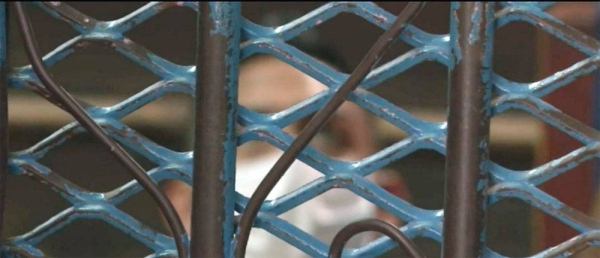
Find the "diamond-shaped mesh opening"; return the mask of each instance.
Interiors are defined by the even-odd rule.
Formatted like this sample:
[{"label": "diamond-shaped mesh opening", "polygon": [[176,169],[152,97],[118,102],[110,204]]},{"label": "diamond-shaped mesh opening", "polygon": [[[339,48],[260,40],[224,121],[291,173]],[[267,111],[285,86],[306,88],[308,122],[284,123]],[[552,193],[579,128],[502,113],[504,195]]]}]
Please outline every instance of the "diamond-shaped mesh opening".
[{"label": "diamond-shaped mesh opening", "polygon": [[[270,56],[259,56],[246,60],[242,66],[240,74],[239,103],[249,109],[265,114],[281,111],[303,101],[311,96],[323,91],[326,87],[312,78],[302,73],[289,65]],[[332,157],[347,160],[356,160],[366,157],[374,152],[374,146],[370,146],[372,141],[372,134],[369,121],[372,115],[351,102],[346,102],[328,122],[312,143],[319,150]],[[295,137],[303,129],[313,115],[309,115],[286,127],[284,131]]]},{"label": "diamond-shaped mesh opening", "polygon": [[8,88],[9,95],[8,100],[9,120],[10,124],[9,129],[9,151],[18,151],[23,150],[32,146],[44,139],[74,119],[66,112],[28,89],[14,89]]},{"label": "diamond-shaped mesh opening", "polygon": [[414,48],[410,45],[406,43],[401,40],[397,40],[397,41],[393,43],[393,45],[388,48],[377,65],[374,69],[376,69],[390,62],[411,50]]},{"label": "diamond-shaped mesh opening", "polygon": [[[576,49],[570,46],[565,42],[553,36],[541,31],[541,29],[535,28],[536,31],[539,38],[537,42],[543,43],[543,47],[539,49],[538,65],[539,71],[535,79],[537,80],[542,79],[568,67],[588,57]],[[561,54],[557,55],[549,49],[560,49]]]},{"label": "diamond-shaped mesh opening", "polygon": [[513,170],[527,170],[535,167],[541,154],[539,150],[543,150],[544,132],[543,122],[521,111],[509,110],[501,114],[493,117],[490,124],[490,159],[495,162]]},{"label": "diamond-shaped mesh opening", "polygon": [[[413,25],[426,32],[436,34],[447,34],[449,31],[450,7],[450,2],[428,2],[421,12],[419,14],[411,23]],[[397,16],[406,6],[408,2],[373,2],[393,15]]]},{"label": "diamond-shaped mesh opening", "polygon": [[[40,54],[45,55],[67,41],[79,34],[67,23],[51,16],[39,7],[32,4],[23,4],[26,10],[32,26]],[[16,15],[9,15],[9,27],[14,29],[8,30],[9,34],[7,38],[9,49],[7,52],[9,56],[9,63],[10,67],[18,67],[26,65],[30,63],[27,57],[22,39],[18,27],[17,19]],[[10,12],[15,13],[13,5],[8,5]]]},{"label": "diamond-shaped mesh opening", "polygon": [[[83,188],[93,191],[109,191],[120,186],[133,179],[129,172],[98,140],[86,133],[76,135],[58,147],[47,153],[39,162],[47,166],[56,173],[64,177]],[[127,151],[146,171],[156,166],[151,162],[132,151]]]},{"label": "diamond-shaped mesh opening", "polygon": [[31,178],[25,175],[20,176],[9,174],[5,183],[6,187],[4,220],[3,237],[10,237],[26,233],[49,219],[60,212],[72,206],[56,192],[51,189],[48,185],[40,183],[37,178]]},{"label": "diamond-shaped mesh opening", "polygon": [[144,189],[136,194],[130,197],[126,200],[118,204],[117,208],[128,214],[145,225],[156,231],[157,231],[166,235],[171,235],[171,232],[163,216],[161,211],[152,197]]},{"label": "diamond-shaped mesh opening", "polygon": [[[517,82],[528,82],[539,81],[560,71],[586,58],[581,52],[576,50],[560,40],[550,35],[538,28],[524,22],[512,22],[495,31],[494,40],[494,71],[507,79]],[[558,46],[561,50],[561,54],[557,55],[549,50],[557,48]]]},{"label": "diamond-shaped mesh opening", "polygon": [[57,257],[144,257],[152,253],[153,251],[134,239],[128,236],[112,226],[101,220],[95,219],[80,219],[72,222],[48,237],[37,245],[46,255]]},{"label": "diamond-shaped mesh opening", "polygon": [[266,55],[261,55],[244,60],[240,67],[240,72],[238,94],[238,103],[249,109],[259,113],[268,114],[282,111],[326,89],[326,86],[288,64],[272,56]]},{"label": "diamond-shaped mesh opening", "polygon": [[[192,191],[192,187],[185,182],[177,180],[167,179],[159,183],[161,189],[168,197],[179,215],[183,225],[187,232],[190,233],[191,227],[191,213]],[[157,217],[157,221],[150,222],[154,224],[158,223],[160,226],[153,227],[158,231],[163,232],[168,235],[172,236],[170,229],[164,216],[153,201],[154,208],[149,206],[145,209],[154,209],[155,212],[158,211]],[[140,213],[140,215],[136,215],[139,211],[130,211],[128,213],[135,217],[139,216],[141,218],[147,215]],[[130,209],[127,204],[120,204],[124,211],[129,211]],[[137,193],[138,198],[143,198],[147,199],[151,197],[146,195],[145,196]],[[128,202],[129,200],[124,201]]]},{"label": "diamond-shaped mesh opening", "polygon": [[[340,13],[335,17],[318,25],[318,26],[312,29],[317,31],[317,36],[318,40],[314,40],[325,46],[328,46],[343,55],[349,69],[345,72],[349,73],[356,68],[362,59],[384,31],[383,29],[354,14],[348,13]],[[388,62],[412,49],[410,45],[398,40],[386,51],[377,66],[383,65]],[[338,28],[353,28],[350,30],[341,30]],[[360,31],[360,35],[355,32]],[[352,41],[352,45],[347,43]],[[309,31],[303,33],[309,33]]]},{"label": "diamond-shaped mesh opening", "polygon": [[[492,117],[491,122],[492,134],[491,142],[501,142],[533,148],[534,154],[534,163],[525,169],[531,169],[562,157],[583,146],[583,144],[575,139],[567,135],[563,132],[545,123],[527,112],[519,110],[510,110],[498,115]],[[502,163],[505,161],[497,160],[493,155],[491,159],[504,167],[515,170],[521,170],[522,168],[510,163]],[[562,148],[548,148],[545,142],[548,139],[560,140]],[[520,155],[520,153],[514,153],[509,155]],[[502,153],[499,158],[502,159]],[[522,121],[519,123],[515,122]]]},{"label": "diamond-shaped mesh opening", "polygon": [[415,244],[422,252],[426,257],[441,257],[442,252],[441,243],[438,242],[432,239],[423,237],[416,237],[413,241]]},{"label": "diamond-shaped mesh opening", "polygon": [[371,122],[374,134],[376,146],[376,149],[381,150],[401,141],[410,136],[409,134],[391,123],[380,117],[379,116],[371,115],[370,124]]},{"label": "diamond-shaped mesh opening", "polygon": [[197,12],[189,8],[185,7],[176,6],[165,10],[152,18],[135,27],[124,35],[137,43],[142,45],[152,52],[172,62],[182,65],[195,65],[196,61],[196,40]]},{"label": "diamond-shaped mesh opening", "polygon": [[144,137],[146,137],[155,143],[174,151],[188,151],[193,150],[193,133],[194,121],[193,116],[195,107],[194,103],[194,99],[183,93],[169,93],[143,106],[139,109],[124,117],[121,121],[128,126]]},{"label": "diamond-shaped mesh opening", "polygon": [[532,245],[535,243],[533,238],[536,233],[533,229],[534,220],[532,216],[533,209],[530,205],[518,199],[512,198],[505,198],[487,207],[486,230],[486,243],[488,247],[509,257],[522,257],[532,255],[542,250],[532,250]]},{"label": "diamond-shaped mesh opening", "polygon": [[533,167],[536,163],[535,159],[536,153],[535,148],[526,145],[510,144],[502,144],[500,142],[496,143],[492,143],[489,147],[489,153],[490,159],[498,163],[515,170],[526,170]]},{"label": "diamond-shaped mesh opening", "polygon": [[[262,180],[280,157],[284,153],[267,143],[255,141],[251,141],[249,145],[244,144],[238,148],[238,155],[236,165],[236,191],[249,198],[256,189]],[[299,160],[296,160],[286,172],[273,189],[266,200],[272,200],[276,198],[289,193],[309,182],[322,176],[322,174]]]},{"label": "diamond-shaped mesh opening", "polygon": [[[103,21],[110,21],[115,20],[127,15],[132,12],[147,4],[148,2],[141,1],[137,2],[122,1],[117,3],[111,2],[69,2],[68,4],[72,7],[85,14],[96,19]],[[112,5],[116,8],[103,8],[107,5]]]},{"label": "diamond-shaped mesh opening", "polygon": [[540,53],[538,48],[541,44],[536,44],[535,32],[540,34],[545,33],[524,22],[512,22],[505,25],[501,28],[495,31],[494,39],[493,64],[494,71],[498,74],[510,80],[518,82],[527,82],[536,81],[544,78],[552,73],[537,74],[536,65],[535,52]]},{"label": "diamond-shaped mesh opening", "polygon": [[447,98],[448,72],[447,67],[437,62],[429,61],[424,61],[392,77],[381,83],[370,91],[401,108],[405,109],[418,118],[433,122],[441,122],[446,120],[445,110],[448,102]]},{"label": "diamond-shaped mesh opening", "polygon": [[[389,168],[385,168],[376,171],[367,178],[372,182],[376,184],[389,193],[403,200],[410,202],[411,198],[410,190],[407,184],[406,179],[403,178],[401,173],[397,170]],[[383,216],[388,217],[395,221],[397,220],[394,215],[383,210],[380,210],[378,214],[380,214]]]},{"label": "diamond-shaped mesh opening", "polygon": [[[568,206],[577,210],[585,214],[590,214],[590,200],[593,198],[582,198],[580,194],[593,194],[594,189],[593,187],[594,160],[589,160],[585,162],[577,164],[577,166],[566,171],[545,182],[538,187],[547,192],[554,197]],[[565,185],[567,187],[572,187],[576,186],[577,188],[570,191],[558,190],[556,189],[564,189]],[[573,192],[579,193],[574,195]]]},{"label": "diamond-shaped mesh opening", "polygon": [[445,172],[445,156],[442,155],[432,150],[418,150],[392,163],[386,167],[399,172],[406,187],[407,185],[410,196],[410,202],[414,205],[426,209],[439,209],[443,208],[444,200]]},{"label": "diamond-shaped mesh opening", "polygon": [[115,104],[129,96],[134,94],[144,89],[160,79],[160,78],[110,48],[111,44],[107,42],[89,41],[79,43],[82,49],[63,61],[56,64],[49,69],[53,76],[55,81],[62,86],[73,95],[91,104],[106,104],[110,105]]},{"label": "diamond-shaped mesh opening", "polygon": [[[489,248],[503,255],[510,257],[520,256],[519,257],[534,255],[555,246],[577,235],[577,232],[567,225],[555,218],[519,199],[513,198],[506,198],[494,204],[490,208],[495,210],[488,211],[489,216],[487,230],[489,229],[486,239]],[[498,215],[504,218],[499,220]],[[492,208],[497,205],[501,207]],[[495,239],[491,236],[497,236]]]},{"label": "diamond-shaped mesh opening", "polygon": [[[338,111],[331,117],[311,143],[312,146],[326,154],[327,156],[344,161],[357,161],[368,157],[394,144],[384,140],[385,137],[401,138],[406,136],[407,133],[383,119],[367,111],[350,101],[346,101]],[[299,128],[304,128],[313,115],[299,121]]]},{"label": "diamond-shaped mesh opening", "polygon": [[327,3],[327,2],[282,2],[264,2],[254,1],[252,2],[241,2],[242,16],[250,21],[263,26],[279,26],[291,21]]},{"label": "diamond-shaped mesh opening", "polygon": [[256,227],[252,229],[247,245],[246,255],[251,256],[264,257],[259,255],[263,255],[266,253],[275,257],[286,256],[297,257],[302,254],[304,254],[304,252],[291,245],[278,237],[265,230],[261,228]]},{"label": "diamond-shaped mesh opening", "polygon": [[543,100],[554,106],[563,113],[589,126],[593,126],[594,116],[596,115],[593,104],[596,100],[597,96],[593,93],[596,86],[596,82],[598,77],[598,73],[592,73],[587,75],[580,77],[558,89],[543,97]]},{"label": "diamond-shaped mesh opening", "polygon": [[[388,217],[376,217],[380,215],[378,206],[345,188],[333,188],[316,197],[278,216],[302,230],[310,234],[324,243],[330,244],[338,232],[343,228],[349,224],[363,219],[376,218],[383,219],[390,223],[398,225],[403,223],[400,219]],[[378,238],[381,234],[369,231],[357,234],[348,241],[345,248],[358,248]]]},{"label": "diamond-shaped mesh opening", "polygon": [[[425,257],[441,257],[441,244],[436,241],[429,238],[421,237],[417,237],[413,239],[413,242]],[[406,257],[410,257],[408,253],[404,251],[402,247],[395,247],[395,248],[377,257],[382,258],[393,258]]]}]

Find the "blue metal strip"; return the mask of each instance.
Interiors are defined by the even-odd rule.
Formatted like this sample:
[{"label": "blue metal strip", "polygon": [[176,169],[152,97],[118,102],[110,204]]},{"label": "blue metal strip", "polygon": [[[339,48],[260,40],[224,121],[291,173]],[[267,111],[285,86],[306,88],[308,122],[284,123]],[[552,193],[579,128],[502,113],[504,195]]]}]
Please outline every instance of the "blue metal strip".
[{"label": "blue metal strip", "polygon": [[[593,110],[591,113],[593,115],[592,120],[594,128],[600,131],[600,72],[595,72],[595,78],[591,98]],[[593,188],[594,192],[591,194],[596,194],[600,189],[600,161],[596,160],[594,163],[593,180]],[[596,3],[596,23],[594,27],[596,35],[596,39],[600,40],[600,3]]]},{"label": "blue metal strip", "polygon": [[[227,124],[223,176],[226,186],[224,190],[223,257],[232,257],[234,225],[233,210],[242,211],[248,199],[234,191],[235,145],[254,140],[265,141],[284,151],[294,139],[281,128],[317,112],[348,75],[334,70],[286,43],[303,32],[313,29],[343,13],[352,14],[382,29],[388,29],[395,16],[372,2],[330,2],[291,22],[275,27],[261,26],[239,16],[240,2],[210,2],[212,11],[217,12],[217,7],[227,7],[234,22],[230,28],[233,37],[227,44],[228,54],[223,57],[228,66],[229,81],[223,86],[227,92],[228,109],[226,113]],[[477,39],[477,35],[469,33],[432,34],[411,25],[398,39],[415,48],[372,71],[348,100],[410,134],[407,138],[363,160],[352,162],[336,160],[312,148],[306,148],[297,158],[320,172],[325,176],[280,198],[264,203],[256,225],[313,256],[325,257],[328,246],[294,225],[275,216],[293,208],[334,187],[344,187],[408,222],[402,230],[409,238],[426,237],[442,243],[443,210],[425,210],[397,198],[363,177],[418,150],[431,149],[446,155],[447,122],[434,123],[422,120],[383,98],[367,91],[375,88],[381,83],[424,62],[435,61],[453,69],[464,53],[459,56],[452,53],[451,38]],[[576,229],[581,234],[572,240],[534,255],[540,257],[550,254],[564,255],[571,249],[586,243],[599,246],[597,224],[537,188],[539,184],[551,179],[590,159],[598,160],[600,156],[600,82],[595,86],[595,128],[581,124],[539,99],[585,75],[596,72],[600,42],[565,25],[544,11],[554,3],[542,2],[501,2],[503,9],[488,17],[496,30],[512,22],[527,22],[584,53],[587,58],[555,74],[536,82],[515,82],[503,77],[484,67],[477,71],[484,78],[490,78],[492,90],[498,98],[492,101],[489,116],[496,116],[510,109],[520,109],[570,135],[585,145],[581,148],[541,166],[525,171],[512,170],[486,159],[490,187],[479,186],[489,197],[490,204],[505,198],[521,199]],[[165,95],[178,92],[195,98],[196,67],[176,64],[150,52],[141,45],[127,38],[124,33],[170,8],[187,8],[199,12],[197,2],[152,2],[115,21],[100,21],[81,13],[64,2],[33,2],[35,6],[70,25],[80,34],[44,56],[46,67],[52,67],[88,45],[80,42],[105,44],[160,78],[159,82],[111,107],[87,106],[87,111],[114,139],[158,165],[147,173],[155,180],[176,179],[192,184],[192,152],[177,152],[156,144],[120,122],[122,118]],[[39,159],[84,130],[72,122],[30,148],[10,154],[9,171],[16,175],[29,175],[52,186],[57,193],[73,205],[24,235],[3,239],[2,254],[28,253],[34,256],[44,255],[35,245],[75,219],[99,218],[128,234],[153,250],[155,256],[175,252],[173,239],[147,227],[115,207],[142,189],[135,180],[106,193],[93,192],[81,188],[38,163]],[[259,53],[270,54],[325,84],[329,89],[283,111],[273,114],[260,114],[237,104],[235,93],[238,61]],[[45,90],[29,66],[13,67],[8,78],[10,87],[20,90],[33,90],[44,96]],[[361,248],[345,250],[343,254],[352,257],[376,256],[392,248],[393,244],[389,239],[381,238]],[[490,27],[487,37],[479,38],[487,46],[482,56],[488,58],[492,56],[491,42],[493,32]],[[493,250],[483,247],[482,257],[503,257],[503,250]],[[0,52],[6,50],[6,28],[0,24]],[[234,137],[233,132],[235,120],[246,128]],[[596,184],[600,179],[600,167],[596,165]],[[0,64],[6,64],[6,55],[0,53]],[[0,7],[0,23],[7,17]],[[240,46],[236,37],[245,38]],[[397,85],[400,92],[408,85]]]},{"label": "blue metal strip", "polygon": [[8,117],[8,66],[8,49],[7,41],[8,25],[8,16],[6,11],[8,7],[6,2],[1,2],[0,5],[0,235],[3,235],[5,217],[6,189],[7,185],[9,152]]}]

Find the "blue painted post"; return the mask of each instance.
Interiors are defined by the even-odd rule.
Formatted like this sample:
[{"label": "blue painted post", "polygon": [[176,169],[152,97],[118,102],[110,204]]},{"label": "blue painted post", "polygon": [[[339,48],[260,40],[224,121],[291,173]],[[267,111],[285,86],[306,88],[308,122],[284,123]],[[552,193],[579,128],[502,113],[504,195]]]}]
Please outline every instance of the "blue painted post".
[{"label": "blue painted post", "polygon": [[450,68],[448,132],[447,137],[446,189],[444,213],[443,248],[443,257],[479,257],[484,247],[485,193],[487,182],[488,139],[489,133],[491,86],[491,76],[494,10],[494,2],[453,2],[451,6],[450,42],[455,63]]},{"label": "blue painted post", "polygon": [[3,231],[6,185],[6,181],[8,173],[8,139],[8,112],[7,93],[8,83],[7,68],[8,64],[7,51],[7,34],[8,18],[6,10],[7,6],[6,2],[0,2],[0,81],[0,158],[0,235],[2,235]]},{"label": "blue painted post", "polygon": [[[593,112],[591,112],[593,116],[592,120],[594,128],[600,130],[600,72],[596,71],[595,78],[592,92],[593,92],[591,101],[592,101]],[[595,160],[593,170],[593,187],[594,191],[593,194],[600,190],[600,161]],[[600,39],[600,3],[596,3],[596,23],[595,27],[596,39]]]},{"label": "blue painted post", "polygon": [[234,176],[236,147],[235,132],[239,54],[241,2],[200,2],[198,24],[198,54],[196,84],[196,117],[194,159],[192,223],[191,228],[192,233],[191,252],[192,257],[230,257],[233,234],[234,196]]}]

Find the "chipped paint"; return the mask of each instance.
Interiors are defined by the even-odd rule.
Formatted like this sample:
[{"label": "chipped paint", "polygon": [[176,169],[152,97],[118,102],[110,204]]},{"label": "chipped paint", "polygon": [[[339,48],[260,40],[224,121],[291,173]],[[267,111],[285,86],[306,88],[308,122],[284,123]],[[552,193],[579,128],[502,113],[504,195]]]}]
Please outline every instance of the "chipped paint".
[{"label": "chipped paint", "polygon": [[[470,26],[471,26],[470,32],[468,37],[469,43],[470,44],[476,44],[474,43],[480,40],[480,31],[484,30],[485,23],[482,22],[482,11],[483,13],[485,9],[483,7],[484,3],[482,2],[476,2],[475,5],[473,12],[471,15],[471,22]],[[486,14],[485,12],[483,15],[485,16]]]},{"label": "chipped paint", "polygon": [[[433,35],[410,24],[399,39],[415,48],[374,70],[357,91],[350,96],[349,100],[407,133],[410,137],[356,163],[335,160],[311,148],[304,150],[297,158],[324,174],[323,179],[264,205],[256,224],[314,257],[325,257],[328,246],[284,221],[269,217],[269,213],[280,214],[334,187],[344,187],[410,223],[401,230],[410,237],[423,236],[441,243],[443,210],[430,211],[421,209],[387,194],[379,187],[366,181],[363,177],[420,149],[434,149],[442,154],[446,153],[446,124],[423,121],[377,95],[367,91],[425,61],[435,61],[454,69],[466,56],[457,42],[464,40],[471,44],[484,43],[482,66],[479,74],[484,85],[490,85],[499,96],[491,105],[480,110],[485,116],[498,115],[509,109],[522,109],[583,143],[583,147],[531,170],[516,171],[505,168],[491,161],[479,164],[479,170],[489,170],[491,201],[506,197],[527,199],[529,203],[580,231],[580,235],[564,243],[538,253],[534,257],[571,254],[580,246],[593,240],[598,243],[596,226],[534,187],[572,169],[587,160],[599,158],[599,130],[582,124],[539,99],[598,69],[600,42],[570,27],[542,10],[553,3],[537,2],[501,2],[502,9],[494,15],[483,10],[490,7],[478,2],[478,10],[470,14],[470,23],[478,24],[481,19],[488,22],[485,32],[473,26],[465,33],[459,33],[456,10],[463,4],[454,1],[451,5],[450,34]],[[98,21],[61,2],[31,3],[82,34],[49,52],[44,61],[49,68],[92,44],[103,44],[161,78],[160,82],[112,107],[99,108],[87,103],[81,103],[112,137],[159,166],[147,173],[157,182],[172,178],[191,184],[192,152],[179,153],[160,146],[119,122],[125,116],[170,92],[181,92],[194,98],[196,67],[181,66],[156,55],[123,35],[143,22],[171,8],[188,8],[198,11],[196,2],[151,2],[128,15],[113,21]],[[243,144],[251,140],[262,140],[284,151],[293,139],[280,129],[323,108],[331,92],[320,94],[276,114],[258,114],[238,105],[235,100],[235,68],[239,54],[242,59],[258,53],[271,54],[335,90],[349,75],[336,72],[288,45],[286,41],[343,13],[352,14],[382,29],[388,28],[395,16],[372,2],[332,2],[319,7],[291,23],[280,26],[275,30],[243,21],[240,29],[247,41],[239,46],[232,39],[226,49],[231,55],[224,57],[231,70],[228,79],[228,110],[240,110],[228,113],[228,124],[236,120],[247,128],[237,136],[226,138],[224,143],[229,157],[235,152],[235,144]],[[101,218],[151,248],[156,256],[174,253],[173,239],[145,226],[113,207],[142,190],[137,182],[131,181],[107,193],[97,193],[79,188],[36,162],[41,158],[84,131],[74,123],[67,125],[30,148],[10,154],[10,173],[29,176],[42,182],[73,204],[72,208],[58,214],[45,223],[25,234],[11,238],[3,243],[2,255],[24,253],[41,257],[44,253],[33,246],[76,219],[85,218]],[[516,83],[494,73],[491,64],[494,30],[517,21],[527,22],[585,54],[587,58],[538,82]],[[8,79],[10,88],[34,91],[53,103],[58,104],[40,83],[30,67],[13,68]],[[227,36],[239,17],[228,16],[231,6],[226,3],[212,3],[211,18],[222,20],[210,32],[216,36]],[[233,193],[233,158],[230,158],[221,179],[227,182],[228,192],[223,195],[227,205],[241,212],[246,200]],[[394,246],[390,239],[379,239],[358,249],[348,250],[348,257],[372,257],[380,255]],[[227,235],[232,234],[234,222],[232,218],[223,225]],[[484,256],[503,257],[502,253],[485,248]],[[485,190],[486,180],[477,180],[476,191]],[[477,141],[478,148],[486,149],[486,141]],[[490,102],[491,93],[485,92],[484,103]],[[228,250],[233,245],[226,243]]]}]

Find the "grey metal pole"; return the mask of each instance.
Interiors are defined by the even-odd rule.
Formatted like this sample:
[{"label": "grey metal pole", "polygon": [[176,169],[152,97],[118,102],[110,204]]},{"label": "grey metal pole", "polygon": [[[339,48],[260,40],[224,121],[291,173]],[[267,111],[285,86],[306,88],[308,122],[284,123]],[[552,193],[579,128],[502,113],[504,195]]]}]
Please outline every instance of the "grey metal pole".
[{"label": "grey metal pole", "polygon": [[487,184],[487,172],[485,166],[488,155],[488,147],[491,88],[491,67],[493,36],[493,2],[453,2],[451,8],[450,41],[456,63],[450,68],[449,109],[447,142],[445,206],[444,207],[443,257],[479,257],[484,244],[485,200],[484,192]]},{"label": "grey metal pole", "polygon": [[1,2],[0,5],[0,80],[0,236],[2,235],[3,229],[3,224],[5,212],[4,211],[5,206],[6,182],[8,174],[8,153],[9,149],[8,146],[9,142],[8,129],[8,94],[7,90],[8,86],[8,58],[7,54],[8,16],[7,10],[8,6],[6,2]]},{"label": "grey metal pole", "polygon": [[198,35],[198,52],[196,86],[196,113],[192,210],[191,241],[191,257],[231,257],[231,241],[233,237],[234,177],[236,145],[235,136],[235,126],[239,54],[240,28],[240,2],[199,2]]}]

